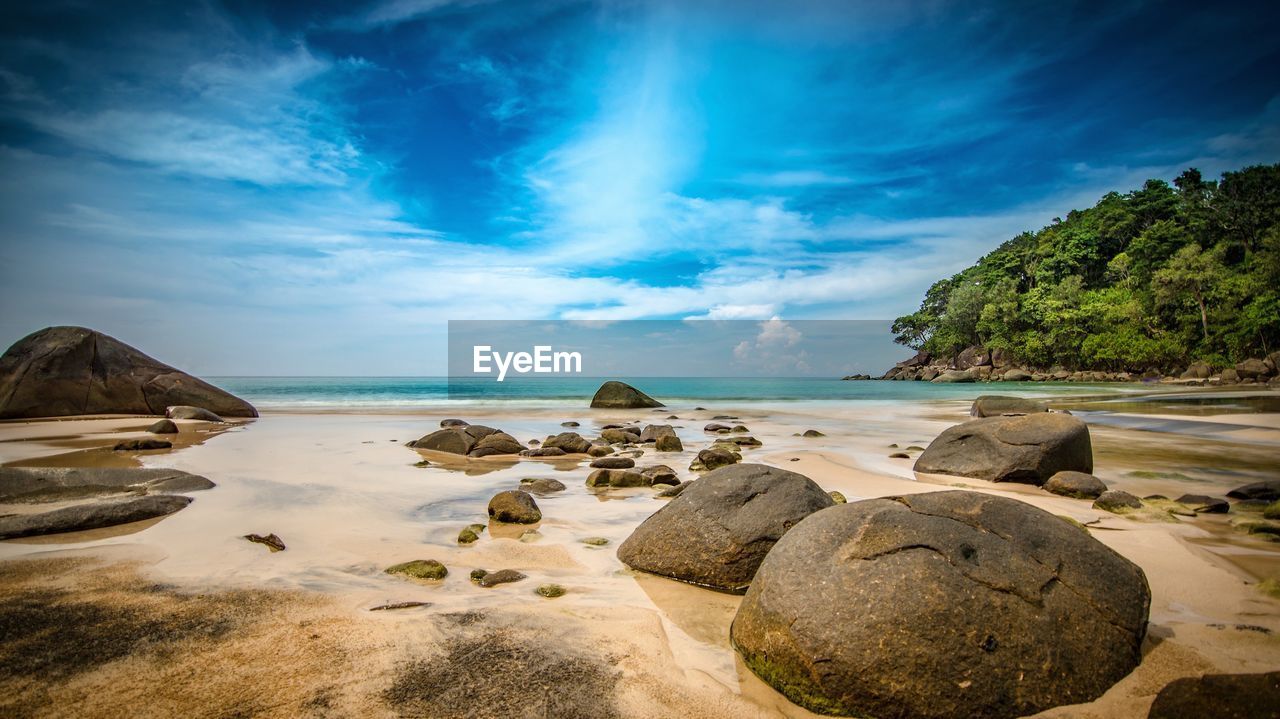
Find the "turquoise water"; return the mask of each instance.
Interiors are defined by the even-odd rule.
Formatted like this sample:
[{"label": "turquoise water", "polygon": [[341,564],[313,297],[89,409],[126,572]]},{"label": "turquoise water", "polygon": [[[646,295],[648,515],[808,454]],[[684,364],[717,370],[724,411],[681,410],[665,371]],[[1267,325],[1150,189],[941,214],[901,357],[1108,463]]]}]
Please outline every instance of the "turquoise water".
[{"label": "turquoise water", "polygon": [[[247,400],[261,409],[406,409],[454,404],[558,404],[568,401],[589,400],[604,379],[579,377],[540,378],[499,384],[490,379],[453,380],[443,377],[221,377],[209,379],[215,384]],[[1035,396],[1105,393],[1142,390],[1141,385],[1095,385],[1058,383],[936,384],[924,382],[850,381],[822,378],[737,378],[674,377],[668,378],[620,378],[666,404],[686,404],[716,401],[869,401],[970,399],[982,394],[996,393]]]}]

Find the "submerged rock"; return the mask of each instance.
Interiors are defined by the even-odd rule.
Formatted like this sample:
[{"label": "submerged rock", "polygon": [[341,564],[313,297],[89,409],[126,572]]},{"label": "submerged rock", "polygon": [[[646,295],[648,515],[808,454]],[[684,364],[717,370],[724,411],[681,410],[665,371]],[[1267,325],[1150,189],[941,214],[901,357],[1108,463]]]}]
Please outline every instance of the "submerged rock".
[{"label": "submerged rock", "polygon": [[476,523],[468,526],[460,531],[457,540],[458,544],[468,545],[478,541],[480,534],[486,529],[485,525]]},{"label": "submerged rock", "polygon": [[509,490],[498,493],[490,501],[488,507],[488,515],[496,521],[505,523],[532,524],[541,521],[542,515],[532,496],[527,492],[520,490]]},{"label": "submerged rock", "polygon": [[1040,485],[1058,472],[1067,470],[1091,473],[1094,466],[1088,427],[1079,419],[1059,413],[1040,413],[1021,416],[984,418],[972,420],[945,430],[921,454],[913,468],[918,472],[965,476],[997,482],[1009,481]]},{"label": "submerged rock", "polygon": [[531,492],[542,494],[547,494],[565,490],[566,486],[558,480],[549,478],[525,478],[521,480],[521,489]]},{"label": "submerged rock", "polygon": [[1055,706],[1093,701],[1139,663],[1151,596],[1142,570],[1084,532],[1024,502],[972,492],[946,491],[842,504],[810,515],[779,540],[764,560],[733,621],[730,639],[750,669],[797,704],[819,713],[851,716],[924,718],[979,717],[1003,719],[1033,714]]},{"label": "submerged rock", "polygon": [[592,408],[620,409],[661,407],[665,406],[637,389],[627,384],[617,381],[606,381],[596,392],[590,404]]},{"label": "submerged rock", "polygon": [[71,506],[40,513],[11,515],[0,517],[0,539],[8,539],[80,531],[120,525],[167,515],[184,508],[192,501],[189,497],[177,495],[156,495],[117,500],[108,500]]},{"label": "submerged rock", "polygon": [[150,439],[134,439],[130,440],[123,440],[117,443],[113,448],[114,451],[146,451],[172,448],[172,443],[166,440]]},{"label": "submerged rock", "polygon": [[557,598],[563,596],[567,591],[562,585],[551,583],[541,585],[535,590],[538,595],[547,598]]},{"label": "submerged rock", "polygon": [[808,478],[794,472],[757,464],[740,464],[717,469],[698,480],[643,522],[618,549],[618,558],[632,568],[723,591],[741,593],[749,585],[757,567],[778,538],[810,513],[833,505],[833,499]]},{"label": "submerged rock", "polygon": [[18,341],[0,357],[0,419],[97,414],[130,414],[159,415],[170,405],[199,405],[226,416],[257,417],[257,412],[250,404],[210,384],[152,358],[110,336],[82,327],[59,326],[42,329]]},{"label": "submerged rock", "polygon": [[476,569],[471,574],[471,579],[480,586],[488,588],[502,584],[516,582],[525,579],[526,575],[515,570],[505,569],[494,572],[489,572],[482,569]]},{"label": "submerged rock", "polygon": [[1056,473],[1045,482],[1043,488],[1051,493],[1081,499],[1095,499],[1108,490],[1107,486],[1099,479],[1091,474],[1074,471],[1063,471]]}]

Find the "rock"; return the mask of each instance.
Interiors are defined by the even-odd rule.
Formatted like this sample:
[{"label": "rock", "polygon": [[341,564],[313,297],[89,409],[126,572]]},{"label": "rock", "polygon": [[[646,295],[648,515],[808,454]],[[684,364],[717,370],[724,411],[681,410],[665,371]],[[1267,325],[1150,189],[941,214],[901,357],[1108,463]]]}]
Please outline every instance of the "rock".
[{"label": "rock", "polygon": [[618,381],[606,381],[596,392],[590,404],[592,408],[624,409],[660,407],[665,406],[634,387]]},{"label": "rock", "polygon": [[658,485],[677,485],[680,481],[676,473],[672,468],[666,465],[659,464],[650,466],[637,470],[642,474],[650,478],[651,484]]},{"label": "rock", "polygon": [[952,364],[953,368],[959,370],[965,370],[982,366],[991,366],[991,360],[990,353],[984,348],[974,346],[967,348],[961,352],[953,359]]},{"label": "rock", "polygon": [[217,414],[201,407],[182,405],[174,405],[166,408],[166,417],[173,419],[194,420],[218,423],[222,423],[226,421]]},{"label": "rock", "polygon": [[578,427],[581,425],[575,421],[565,421],[567,422],[562,422],[560,426],[572,428],[573,427]]},{"label": "rock", "polygon": [[522,456],[533,457],[552,457],[565,456],[567,453],[562,449],[558,447],[549,447],[543,446],[533,449],[525,450],[520,453]]},{"label": "rock", "polygon": [[481,437],[467,454],[472,457],[505,454],[517,454],[526,449],[523,444],[507,433],[498,431]]},{"label": "rock", "polygon": [[1197,361],[1192,363],[1180,376],[1184,379],[1206,379],[1212,375],[1212,368],[1206,363],[1202,361]]},{"label": "rock", "polygon": [[1280,479],[1267,480],[1238,487],[1228,492],[1227,496],[1234,499],[1245,500],[1275,501],[1280,499]]},{"label": "rock", "polygon": [[1012,357],[1002,349],[997,348],[992,350],[990,354],[991,364],[995,369],[1006,369],[1012,362]]},{"label": "rock", "polygon": [[654,442],[662,436],[675,436],[676,432],[671,425],[659,425],[649,424],[644,427],[639,436],[640,443]]},{"label": "rock", "polygon": [[480,586],[487,588],[493,587],[502,584],[516,582],[525,579],[526,575],[515,570],[507,569],[501,570],[494,572],[488,572],[481,569],[472,571],[471,576],[472,580]]},{"label": "rock", "polygon": [[678,452],[683,451],[683,445],[679,437],[674,434],[659,436],[655,443],[655,451],[664,452]]},{"label": "rock", "polygon": [[1047,407],[1043,402],[1016,397],[993,395],[982,395],[975,400],[970,411],[970,415],[978,418],[1006,415],[1017,415],[1047,412]]},{"label": "rock", "polygon": [[811,438],[823,437],[826,435],[818,430],[810,429],[804,431],[800,436]]},{"label": "rock", "polygon": [[457,540],[458,544],[468,545],[478,541],[480,533],[485,529],[485,525],[477,524],[472,524],[460,531]]},{"label": "rock", "polygon": [[935,383],[966,383],[973,382],[977,379],[974,374],[967,370],[949,370],[929,380]]},{"label": "rock", "polygon": [[586,481],[586,487],[632,487],[651,486],[652,478],[638,472],[622,469],[597,469],[589,475]]},{"label": "rock", "polygon": [[1002,376],[1003,381],[1009,381],[1024,382],[1033,380],[1033,375],[1021,369],[1015,368],[1007,370]]},{"label": "rock", "polygon": [[834,503],[839,504],[847,504],[847,499],[841,492],[837,491],[831,491],[827,493],[830,496]]},{"label": "rock", "polygon": [[113,448],[114,451],[145,451],[172,448],[172,443],[166,440],[150,439],[135,439],[119,441]]},{"label": "rock", "polygon": [[741,454],[729,450],[714,447],[699,451],[697,456],[690,466],[691,471],[709,471],[733,464],[741,461]]},{"label": "rock", "polygon": [[394,565],[386,569],[384,573],[402,575],[417,579],[430,580],[442,580],[447,576],[448,570],[442,563],[433,559],[428,560],[414,560]]},{"label": "rock", "polygon": [[793,472],[757,464],[740,464],[722,468],[703,476],[643,522],[619,548],[617,557],[629,567],[722,591],[741,593],[750,583],[757,567],[774,543],[793,526],[813,512],[833,505],[832,498],[808,478]]},{"label": "rock", "polygon": [[368,611],[389,611],[432,606],[431,603],[416,601],[406,601],[402,602],[397,602],[371,607]]},{"label": "rock", "polygon": [[1240,382],[1241,378],[1237,371],[1233,368],[1227,368],[1220,374],[1220,380],[1222,384],[1235,384]]},{"label": "rock", "polygon": [[732,427],[731,431],[735,433],[745,433],[750,431],[748,427],[742,424],[739,424]]},{"label": "rock", "polygon": [[540,596],[547,598],[557,598],[562,596],[566,593],[566,589],[558,584],[550,583],[541,585],[534,591]]},{"label": "rock", "polygon": [[268,547],[271,553],[282,551],[286,550],[286,545],[277,534],[271,533],[265,536],[251,533],[242,537],[250,542],[262,544]]},{"label": "rock", "polygon": [[1193,511],[1197,513],[1228,513],[1230,510],[1230,504],[1224,499],[1204,495],[1184,494],[1173,501],[1192,507]]},{"label": "rock", "polygon": [[704,432],[722,434],[731,432],[732,428],[730,426],[714,422],[704,425]]},{"label": "rock", "polygon": [[587,454],[592,457],[602,457],[611,455],[614,451],[613,448],[608,445],[600,444],[592,444],[588,450]]},{"label": "rock", "polygon": [[739,447],[758,447],[763,445],[762,441],[750,436],[739,436],[730,438],[727,441]]},{"label": "rock", "polygon": [[711,418],[714,420],[736,420],[740,417],[730,415],[716,415]]},{"label": "rock", "polygon": [[910,459],[910,455],[904,452],[895,452],[888,455],[889,458],[900,459]]},{"label": "rock", "polygon": [[429,450],[462,455],[466,455],[476,448],[479,442],[486,437],[493,434],[501,434],[500,430],[482,425],[455,425],[438,430],[416,440],[409,442],[407,446],[417,449]]},{"label": "rock", "polygon": [[1093,503],[1093,508],[1114,513],[1123,513],[1129,510],[1141,508],[1142,504],[1139,498],[1127,492],[1119,490],[1106,490]]},{"label": "rock", "polygon": [[671,498],[676,497],[683,493],[693,482],[693,480],[688,480],[669,487],[659,492],[656,496],[663,498]]},{"label": "rock", "polygon": [[46,502],[118,494],[148,494],[199,491],[213,488],[215,484],[206,478],[179,470],[159,468],[76,468],[54,467],[0,467],[0,502]]},{"label": "rock", "polygon": [[445,419],[440,421],[439,426],[441,428],[464,427],[469,425],[469,422],[459,419]]},{"label": "rock", "polygon": [[192,500],[188,497],[177,495],[154,495],[124,499],[115,499],[76,505],[39,513],[9,515],[0,517],[0,539],[8,539],[80,531],[125,524],[167,515],[186,507]]},{"label": "rock", "polygon": [[1076,527],[1024,502],[960,490],[854,502],[813,513],[782,538],[765,558],[733,621],[730,640],[750,669],[797,704],[823,714],[905,718],[982,717],[1000,719],[1030,715],[1055,706],[1087,702],[1099,696],[1139,664],[1150,604],[1150,590],[1141,569]]},{"label": "rock", "polygon": [[1063,471],[1056,473],[1045,482],[1043,488],[1051,493],[1079,499],[1095,499],[1108,490],[1107,486],[1099,479],[1091,474],[1074,471]]},{"label": "rock", "polygon": [[1160,690],[1150,708],[1147,719],[1201,719],[1207,717],[1218,719],[1280,719],[1280,671],[1257,674],[1220,674],[1176,679]]},{"label": "rock", "polygon": [[542,494],[547,494],[562,491],[566,489],[566,485],[558,480],[550,478],[523,478],[521,481],[521,489],[531,492]]},{"label": "rock", "polygon": [[1242,379],[1251,379],[1253,380],[1264,379],[1272,373],[1263,360],[1254,358],[1250,358],[1243,361],[1235,365],[1235,370],[1238,376]]},{"label": "rock", "polygon": [[593,468],[614,469],[629,469],[635,466],[635,462],[633,458],[616,456],[617,457],[605,457],[593,460],[589,466]]},{"label": "rock", "polygon": [[171,419],[161,419],[149,426],[147,430],[149,433],[160,434],[173,434],[179,431],[177,426]]},{"label": "rock", "polygon": [[86,328],[62,326],[45,328],[19,340],[0,357],[0,419],[97,414],[129,414],[160,415],[168,405],[190,404],[208,408],[223,415],[257,417],[257,412],[250,404],[214,386],[158,361],[111,337]]},{"label": "rock", "polygon": [[1091,473],[1093,468],[1092,450],[1087,426],[1078,419],[1061,413],[1039,413],[1022,416],[981,418],[969,421],[946,430],[931,442],[915,463],[914,469],[918,472],[964,476],[999,482],[1010,481],[1041,485],[1056,472],[1067,470]]},{"label": "rock", "polygon": [[520,490],[508,490],[499,493],[490,500],[488,507],[488,515],[496,521],[506,523],[529,524],[537,523],[542,519],[542,515],[532,496],[527,492]]},{"label": "rock", "polygon": [[640,439],[639,435],[622,429],[609,428],[601,431],[600,438],[604,441],[613,444],[631,444],[638,443]]},{"label": "rock", "polygon": [[590,537],[582,540],[583,543],[592,546],[606,546],[611,542],[607,538],[599,537]]}]

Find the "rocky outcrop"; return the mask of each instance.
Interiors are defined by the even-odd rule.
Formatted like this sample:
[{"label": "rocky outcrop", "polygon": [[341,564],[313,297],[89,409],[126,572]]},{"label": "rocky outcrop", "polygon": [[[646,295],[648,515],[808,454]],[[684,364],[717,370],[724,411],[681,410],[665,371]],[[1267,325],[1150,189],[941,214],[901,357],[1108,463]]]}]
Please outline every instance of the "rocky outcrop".
[{"label": "rocky outcrop", "polygon": [[1017,397],[997,395],[984,395],[977,398],[971,407],[970,415],[977,418],[1007,415],[1019,415],[1046,412],[1048,407],[1041,401]]},{"label": "rocky outcrop", "polygon": [[974,492],[946,491],[836,505],[810,515],[777,542],[759,568],[731,626],[731,641],[750,670],[799,705],[821,714],[929,719],[960,717],[1010,718],[1095,699],[1139,664],[1150,604],[1150,591],[1142,570],[1070,523],[1023,502]]},{"label": "rocky outcrop", "polygon": [[619,381],[607,381],[597,390],[590,404],[591,408],[620,409],[651,408],[665,406],[634,387]]},{"label": "rocky outcrop", "polygon": [[632,568],[723,591],[741,593],[751,582],[756,569],[775,542],[807,515],[834,504],[831,497],[804,475],[759,464],[737,464],[713,471],[690,485],[655,514],[646,519],[618,549],[618,558]]},{"label": "rocky outcrop", "polygon": [[1061,471],[1051,476],[1043,485],[1044,489],[1055,494],[1080,499],[1095,499],[1108,490],[1106,484],[1092,474],[1075,471]]},{"label": "rocky outcrop", "polygon": [[975,419],[947,429],[928,445],[913,467],[918,472],[964,476],[998,482],[1010,481],[1040,485],[1059,471],[1092,472],[1093,463],[1091,443],[1086,425],[1072,416],[1056,413],[1040,413],[1031,415]]},{"label": "rocky outcrop", "polygon": [[61,326],[43,329],[18,341],[0,357],[0,419],[97,414],[133,414],[162,415],[170,405],[197,405],[224,416],[256,418],[257,412],[252,405],[212,385],[165,364],[114,338],[86,328]]},{"label": "rocky outcrop", "polygon": [[475,457],[517,454],[525,450],[524,446],[513,437],[497,429],[481,425],[462,424],[445,427],[406,444],[415,449],[428,450]]},{"label": "rocky outcrop", "polygon": [[76,505],[40,513],[11,515],[0,517],[0,539],[5,539],[54,534],[95,529],[129,523],[167,515],[184,508],[191,502],[191,498],[179,495],[156,495],[122,499],[114,499]]},{"label": "rocky outcrop", "polygon": [[1275,719],[1280,716],[1280,671],[1255,674],[1222,674],[1180,678],[1170,683],[1160,690],[1150,708],[1147,719],[1201,719],[1207,717],[1218,719]]}]

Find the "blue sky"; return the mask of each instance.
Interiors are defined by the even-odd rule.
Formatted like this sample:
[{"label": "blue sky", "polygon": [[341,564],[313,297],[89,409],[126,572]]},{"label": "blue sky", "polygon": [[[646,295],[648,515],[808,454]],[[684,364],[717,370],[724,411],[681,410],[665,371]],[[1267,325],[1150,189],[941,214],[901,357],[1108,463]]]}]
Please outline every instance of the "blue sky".
[{"label": "blue sky", "polygon": [[443,372],[448,319],[890,318],[914,310],[924,289],[1010,237],[1118,190],[1195,165],[1208,175],[1280,156],[1280,8],[1269,4],[834,2],[486,2],[482,0],[381,0],[370,3],[8,3],[0,11],[0,345],[48,324],[82,324],[106,331],[174,364],[204,374],[430,374]]}]

